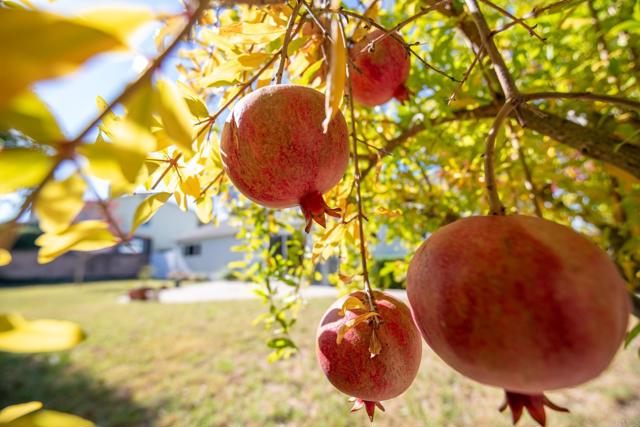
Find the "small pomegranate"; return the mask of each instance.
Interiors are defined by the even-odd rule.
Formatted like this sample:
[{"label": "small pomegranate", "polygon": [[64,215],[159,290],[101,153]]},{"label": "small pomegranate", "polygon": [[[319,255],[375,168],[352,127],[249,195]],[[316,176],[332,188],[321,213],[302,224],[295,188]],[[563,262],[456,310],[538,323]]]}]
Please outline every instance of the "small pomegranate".
[{"label": "small pomegranate", "polygon": [[462,374],[482,383],[505,388],[507,401],[501,409],[511,408],[514,425],[519,419],[525,407],[542,427],[546,421],[544,406],[566,412],[544,397],[543,391],[578,385],[596,377],[608,366],[622,342],[630,313],[630,304],[623,280],[606,254],[591,242],[570,228],[540,218],[517,216],[486,216],[466,218],[441,228],[424,242],[410,262],[407,291],[413,316],[425,340],[444,361]]},{"label": "small pomegranate", "polygon": [[321,368],[331,383],[342,392],[354,397],[355,402],[352,412],[364,407],[372,421],[376,406],[384,411],[380,402],[398,396],[410,386],[416,376],[420,364],[422,351],[420,335],[412,320],[409,308],[403,303],[388,294],[375,291],[374,298],[377,312],[370,312],[366,296],[363,292],[357,291],[336,301],[325,313],[318,328],[316,353]]},{"label": "small pomegranate", "polygon": [[349,161],[348,134],[345,118],[338,111],[324,134],[322,123],[325,116],[324,95],[314,89],[292,85],[276,85],[259,89],[245,97],[235,105],[224,126],[221,139],[221,155],[226,172],[238,190],[254,202],[270,208],[284,208],[300,205],[306,220],[306,232],[310,230],[312,220],[325,227],[325,214],[339,217],[339,210],[329,208],[321,195],[338,183],[343,176]]},{"label": "small pomegranate", "polygon": [[[351,82],[354,100],[365,106],[376,106],[388,102],[391,98],[395,98],[402,102],[408,100],[410,93],[404,85],[409,75],[410,63],[409,53],[398,39],[400,36],[396,34],[386,36],[383,31],[376,29],[351,48],[350,55],[353,64],[350,65]],[[374,43],[376,39],[381,39]]]}]

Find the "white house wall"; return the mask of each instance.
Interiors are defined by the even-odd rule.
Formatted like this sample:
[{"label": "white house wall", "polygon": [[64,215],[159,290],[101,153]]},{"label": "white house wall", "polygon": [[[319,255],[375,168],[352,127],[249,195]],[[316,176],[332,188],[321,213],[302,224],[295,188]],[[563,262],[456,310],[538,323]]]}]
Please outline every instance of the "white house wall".
[{"label": "white house wall", "polygon": [[[157,212],[149,222],[140,226],[135,234],[138,236],[152,238],[152,251],[162,251],[174,248],[176,247],[175,240],[183,234],[190,232],[198,228],[199,222],[196,216],[193,212],[182,212],[175,204],[168,202]],[[117,216],[121,223],[123,230],[127,231],[131,229],[132,220],[136,209],[144,197],[123,197],[115,201],[115,209]]]},{"label": "white house wall", "polygon": [[[180,251],[185,262],[191,273],[203,273],[208,275],[212,278],[219,278],[225,274],[228,270],[227,266],[230,262],[242,260],[244,256],[243,253],[230,251],[232,247],[240,243],[232,236],[228,236],[194,242],[180,244]],[[188,256],[184,255],[184,247],[191,245],[197,245],[201,245],[201,250],[199,255],[192,255]]]}]

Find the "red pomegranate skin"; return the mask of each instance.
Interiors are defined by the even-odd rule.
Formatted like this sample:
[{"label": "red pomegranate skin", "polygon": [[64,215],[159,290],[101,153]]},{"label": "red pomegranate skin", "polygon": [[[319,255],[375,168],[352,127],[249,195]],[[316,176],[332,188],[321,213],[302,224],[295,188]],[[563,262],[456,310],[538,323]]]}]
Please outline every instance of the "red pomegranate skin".
[{"label": "red pomegranate skin", "polygon": [[[340,315],[340,310],[348,296],[338,299],[325,313],[318,328],[316,352],[321,369],[336,388],[346,394],[369,403],[378,402],[396,397],[405,391],[411,384],[416,376],[420,364],[422,351],[420,335],[411,317],[410,310],[405,304],[388,294],[374,291],[375,302],[380,318],[380,323],[376,330],[382,350],[372,358],[369,348],[373,324],[365,322],[359,324],[348,331],[341,343],[337,345],[337,332],[344,323],[367,312],[363,310],[347,311],[344,317]],[[367,305],[365,294],[359,291],[351,294]]]},{"label": "red pomegranate skin", "polygon": [[384,104],[394,97],[402,102],[409,98],[409,92],[405,85],[410,69],[410,61],[409,54],[403,45],[394,37],[401,37],[396,34],[385,37],[371,46],[370,43],[386,34],[377,28],[370,33],[362,40],[354,45],[350,50],[350,56],[353,62],[350,68],[351,83],[354,101],[366,106],[375,106]]},{"label": "red pomegranate skin", "polygon": [[542,391],[578,385],[597,376],[609,365],[624,337],[630,312],[630,304],[623,279],[605,253],[594,244],[570,228],[540,218],[516,215],[512,216],[482,216],[467,218],[445,226],[428,238],[418,250],[410,263],[407,291],[414,318],[425,340],[444,361],[462,374],[479,382],[504,388],[509,392],[527,394],[531,398],[539,398]]},{"label": "red pomegranate skin", "polygon": [[334,214],[323,201],[322,195],[338,183],[343,176],[348,164],[349,154],[347,125],[342,113],[338,112],[329,125],[327,133],[323,132],[322,123],[325,117],[324,95],[314,89],[293,85],[278,85],[260,88],[245,97],[235,105],[225,124],[222,134],[220,151],[225,171],[238,190],[254,202],[269,208],[283,208],[301,205],[305,214],[319,222],[324,221],[324,213]]}]

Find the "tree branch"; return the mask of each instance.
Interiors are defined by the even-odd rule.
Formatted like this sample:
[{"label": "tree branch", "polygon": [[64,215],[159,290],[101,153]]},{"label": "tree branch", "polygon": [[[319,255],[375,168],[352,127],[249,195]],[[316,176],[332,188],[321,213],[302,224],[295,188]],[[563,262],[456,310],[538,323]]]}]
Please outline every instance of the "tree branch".
[{"label": "tree branch", "polygon": [[634,176],[640,179],[640,147],[629,144],[622,144],[622,141],[604,130],[580,125],[558,116],[541,110],[528,104],[520,107],[520,113],[527,124],[528,128],[578,150],[584,155],[612,164],[628,172]]},{"label": "tree branch", "polygon": [[14,223],[27,211],[39,193],[48,181],[52,179],[59,165],[66,159],[73,157],[75,148],[82,143],[87,134],[117,105],[124,101],[127,97],[145,83],[147,79],[150,79],[155,70],[159,68],[162,63],[183,38],[187,36],[202,14],[208,8],[208,1],[204,0],[200,0],[197,9],[189,14],[189,20],[177,36],[167,47],[147,68],[134,82],[129,85],[93,120],[71,141],[66,142],[60,146],[57,160],[51,170],[39,185],[33,189],[23,203],[17,214],[10,222]]},{"label": "tree branch", "polygon": [[[423,122],[417,123],[408,128],[395,138],[388,140],[381,150],[385,155],[389,155],[394,150],[404,144],[409,140],[425,130],[429,128],[443,124],[452,122],[476,119],[483,119],[495,117],[499,110],[499,107],[492,105],[486,105],[470,110],[463,110],[455,111],[451,117],[441,117]],[[360,179],[364,179],[376,165],[379,160],[382,156],[369,156],[369,164],[366,169],[362,170]]]},{"label": "tree branch", "polygon": [[590,92],[577,92],[573,93],[561,92],[542,92],[538,93],[522,94],[522,99],[525,101],[544,99],[579,99],[602,102],[612,104],[614,104],[634,109],[640,110],[640,102],[632,100],[627,98],[605,95],[594,94]]}]

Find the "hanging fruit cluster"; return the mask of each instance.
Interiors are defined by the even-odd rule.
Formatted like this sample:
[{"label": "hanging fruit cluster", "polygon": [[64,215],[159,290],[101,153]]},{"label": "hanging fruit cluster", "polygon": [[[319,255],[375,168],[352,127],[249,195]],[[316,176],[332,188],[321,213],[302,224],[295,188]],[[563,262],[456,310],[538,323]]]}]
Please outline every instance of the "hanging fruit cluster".
[{"label": "hanging fruit cluster", "polygon": [[[514,425],[526,410],[543,427],[546,423],[545,407],[564,412],[569,411],[551,402],[543,392],[579,385],[598,376],[608,367],[624,338],[630,313],[630,303],[623,279],[606,253],[572,229],[541,218],[517,215],[504,216],[495,187],[489,189],[492,215],[465,218],[444,227],[431,235],[417,251],[408,268],[407,291],[411,308],[390,295],[370,289],[363,240],[356,129],[352,102],[378,107],[394,98],[401,102],[408,100],[409,50],[399,34],[374,29],[351,47],[347,60],[342,24],[334,18],[323,33],[316,28],[313,34],[332,34],[330,64],[319,71],[327,81],[327,97],[311,88],[292,85],[279,85],[260,88],[237,103],[225,124],[221,142],[221,154],[226,172],[239,191],[260,205],[272,208],[302,207],[308,233],[313,221],[326,227],[325,215],[341,218],[340,209],[330,208],[321,196],[342,180],[349,158],[347,122],[337,107],[345,90],[350,101],[354,161],[364,283],[365,289],[341,298],[328,308],[318,326],[316,353],[322,371],[336,388],[353,398],[353,412],[363,407],[372,421],[376,407],[384,411],[381,401],[400,396],[416,378],[422,354],[420,335],[445,362],[460,373],[479,382],[505,389],[506,400],[501,409],[511,408]],[[487,182],[494,183],[492,153],[488,144],[485,174]]]}]

